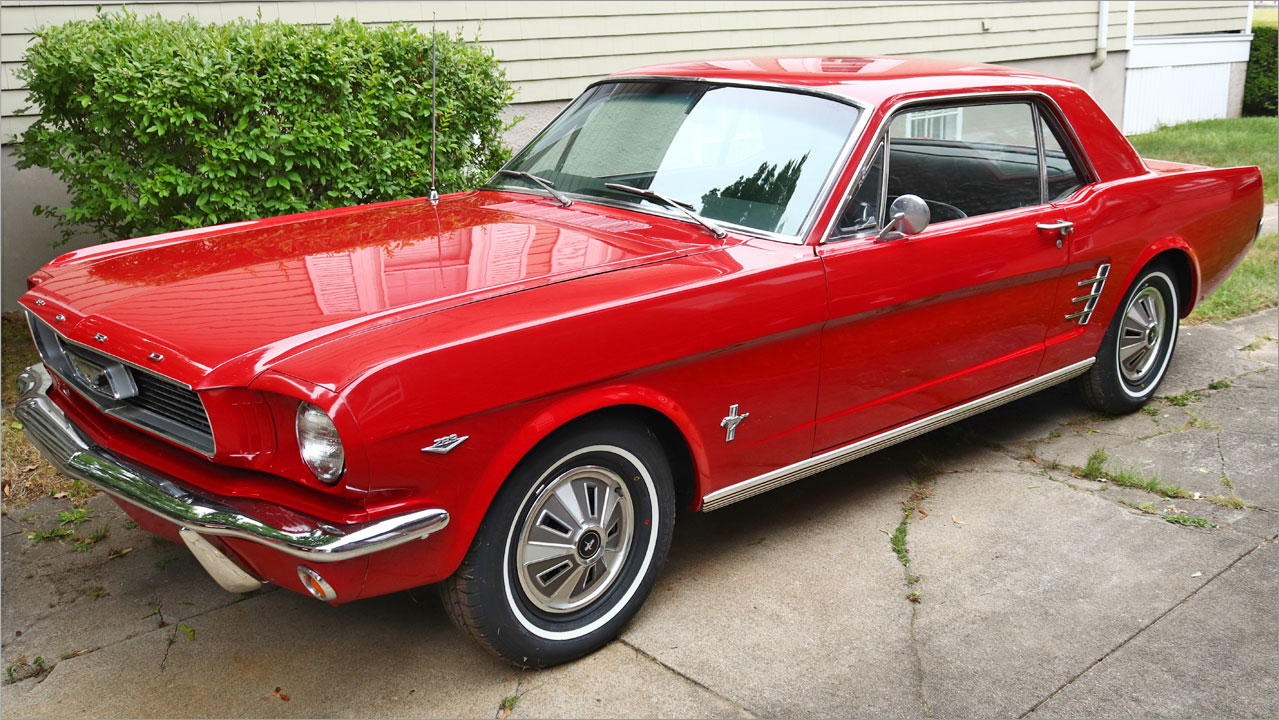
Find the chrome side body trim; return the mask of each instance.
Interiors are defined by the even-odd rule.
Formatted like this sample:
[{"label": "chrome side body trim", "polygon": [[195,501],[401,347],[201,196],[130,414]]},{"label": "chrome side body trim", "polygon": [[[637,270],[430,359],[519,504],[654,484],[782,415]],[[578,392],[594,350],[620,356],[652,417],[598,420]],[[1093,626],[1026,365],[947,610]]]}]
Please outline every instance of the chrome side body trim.
[{"label": "chrome side body trim", "polygon": [[425,537],[448,526],[449,512],[435,508],[418,510],[387,518],[339,527],[300,513],[291,514],[286,527],[277,527],[232,506],[229,499],[183,487],[160,473],[117,457],[85,436],[46,395],[52,378],[42,365],[33,365],[20,374],[16,382],[21,398],[14,411],[31,443],[61,472],[99,488],[113,497],[136,506],[174,524],[201,534],[236,538],[261,544],[288,555],[314,562],[330,562],[360,557]]},{"label": "chrome side body trim", "polygon": [[985,396],[853,443],[827,451],[793,464],[716,491],[703,497],[702,511],[709,512],[823,471],[984,411],[1020,398],[1084,373],[1095,361],[1095,357],[1080,362]]},{"label": "chrome side body trim", "polygon": [[1072,298],[1073,303],[1082,302],[1086,304],[1083,309],[1065,316],[1066,320],[1077,319],[1079,325],[1087,325],[1102,293],[1111,267],[1109,263],[1103,263],[1098,268],[1095,276],[1077,283],[1078,287],[1093,286],[1090,293]]}]

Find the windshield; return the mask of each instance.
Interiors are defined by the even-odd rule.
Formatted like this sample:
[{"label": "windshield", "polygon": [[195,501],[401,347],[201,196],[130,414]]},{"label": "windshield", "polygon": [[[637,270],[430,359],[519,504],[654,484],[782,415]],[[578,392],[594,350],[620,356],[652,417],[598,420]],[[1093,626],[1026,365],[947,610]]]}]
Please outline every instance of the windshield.
[{"label": "windshield", "polygon": [[[608,82],[589,89],[538,138],[507,165],[507,169],[530,173],[549,181],[561,192],[629,204],[646,202],[636,196],[605,187],[605,183],[616,183],[653,191],[688,204],[696,213],[714,220],[781,235],[797,236],[859,115],[856,107],[816,96],[776,90],[677,81]],[[495,182],[510,187],[537,188],[533,181],[501,175]]]}]

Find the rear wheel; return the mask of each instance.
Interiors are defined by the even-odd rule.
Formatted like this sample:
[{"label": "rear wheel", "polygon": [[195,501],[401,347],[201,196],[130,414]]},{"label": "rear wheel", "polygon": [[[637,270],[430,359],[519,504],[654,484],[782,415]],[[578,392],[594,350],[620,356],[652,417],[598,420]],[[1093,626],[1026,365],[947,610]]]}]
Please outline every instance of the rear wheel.
[{"label": "rear wheel", "polygon": [[643,426],[626,424],[577,432],[552,441],[535,451],[515,470],[498,493],[458,571],[441,585],[445,605],[454,621],[489,651],[523,667],[545,667],[593,652],[616,636],[644,602],[663,566],[672,536],[675,503],[671,471],[657,439]]},{"label": "rear wheel", "polygon": [[1174,350],[1179,328],[1179,306],[1174,271],[1164,263],[1156,263],[1145,268],[1124,297],[1108,328],[1093,366],[1077,380],[1075,386],[1085,403],[1094,409],[1111,414],[1122,414],[1134,411],[1146,403],[1154,394],[1166,372]]}]

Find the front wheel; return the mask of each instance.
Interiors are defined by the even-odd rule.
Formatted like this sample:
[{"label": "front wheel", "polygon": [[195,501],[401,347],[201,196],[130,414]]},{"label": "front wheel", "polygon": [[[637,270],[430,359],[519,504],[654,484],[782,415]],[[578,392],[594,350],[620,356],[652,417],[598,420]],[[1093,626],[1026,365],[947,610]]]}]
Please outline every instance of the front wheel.
[{"label": "front wheel", "polygon": [[511,475],[495,498],[459,570],[441,585],[445,605],[452,619],[488,650],[522,667],[542,667],[564,662],[596,650],[616,636],[644,602],[664,564],[672,534],[675,502],[671,471],[656,437],[643,426],[623,424],[566,434],[533,452]]},{"label": "front wheel", "polygon": [[1156,263],[1144,269],[1123,299],[1107,330],[1093,366],[1077,380],[1075,386],[1085,403],[1093,409],[1115,415],[1136,411],[1152,397],[1165,374],[1174,350],[1179,328],[1179,304],[1173,270],[1164,264]]}]

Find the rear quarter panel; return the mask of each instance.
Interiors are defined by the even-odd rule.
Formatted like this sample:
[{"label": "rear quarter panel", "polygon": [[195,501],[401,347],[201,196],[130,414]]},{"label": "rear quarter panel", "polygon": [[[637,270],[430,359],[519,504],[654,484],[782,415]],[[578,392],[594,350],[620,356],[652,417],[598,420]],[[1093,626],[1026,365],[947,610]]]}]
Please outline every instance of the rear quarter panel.
[{"label": "rear quarter panel", "polygon": [[[1093,356],[1120,301],[1139,273],[1156,256],[1169,251],[1181,253],[1190,267],[1190,293],[1180,299],[1183,317],[1221,285],[1252,245],[1263,209],[1262,180],[1256,167],[1220,169],[1187,168],[1177,172],[1152,172],[1120,180],[1092,184],[1058,206],[1075,225],[1076,233],[1070,237],[1071,255],[1057,298],[1057,330],[1049,332],[1049,347],[1043,367],[1050,370]],[[1092,275],[1103,261],[1112,264],[1111,273],[1089,325],[1080,327],[1064,316],[1078,309],[1070,301],[1071,295],[1080,295],[1076,282]]]}]

